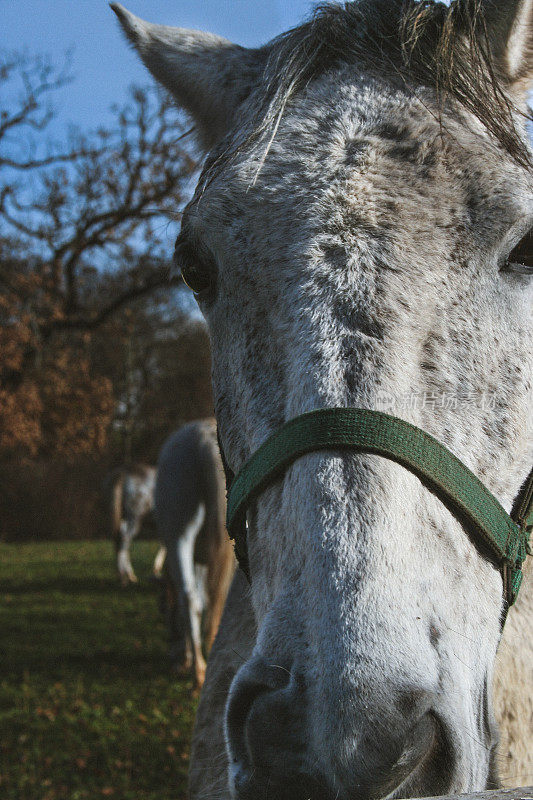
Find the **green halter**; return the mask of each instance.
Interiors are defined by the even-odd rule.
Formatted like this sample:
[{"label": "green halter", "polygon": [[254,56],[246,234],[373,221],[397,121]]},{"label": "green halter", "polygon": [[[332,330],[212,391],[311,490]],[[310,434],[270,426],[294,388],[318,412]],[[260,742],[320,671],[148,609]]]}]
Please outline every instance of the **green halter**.
[{"label": "green halter", "polygon": [[314,411],[290,420],[265,441],[235,477],[225,464],[228,486],[227,527],[231,538],[235,540],[235,551],[240,565],[250,581],[246,534],[246,509],[268,485],[283,475],[289,465],[305,454],[322,450],[350,450],[383,456],[405,467],[418,476],[466,526],[479,550],[499,567],[502,573],[506,603],[510,607],[516,600],[522,579],[522,566],[529,552],[529,534],[533,526],[533,470],[517,499],[511,516],[507,514],[498,501],[468,468],[432,436],[404,421],[384,413],[356,408],[334,408]]}]

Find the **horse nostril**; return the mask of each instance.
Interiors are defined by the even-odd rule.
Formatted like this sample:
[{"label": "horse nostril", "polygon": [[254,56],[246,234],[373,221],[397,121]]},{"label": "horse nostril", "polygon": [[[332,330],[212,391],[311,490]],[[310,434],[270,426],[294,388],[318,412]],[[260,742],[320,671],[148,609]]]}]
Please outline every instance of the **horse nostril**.
[{"label": "horse nostril", "polygon": [[257,657],[246,664],[237,675],[232,685],[226,715],[226,730],[231,756],[230,774],[235,796],[242,800],[256,800],[260,797],[275,797],[279,800],[331,800],[332,796],[319,775],[314,775],[314,765],[309,763],[308,743],[303,722],[305,714],[305,690],[302,679],[284,667],[266,663],[264,659]]},{"label": "horse nostril", "polygon": [[249,662],[241,669],[233,683],[227,708],[226,721],[227,734],[231,744],[233,760],[246,768],[251,766],[252,758],[249,739],[247,733],[247,725],[254,705],[262,695],[273,695],[281,692],[288,687],[291,682],[291,675],[290,671],[280,666],[270,665],[260,657],[256,657]]}]

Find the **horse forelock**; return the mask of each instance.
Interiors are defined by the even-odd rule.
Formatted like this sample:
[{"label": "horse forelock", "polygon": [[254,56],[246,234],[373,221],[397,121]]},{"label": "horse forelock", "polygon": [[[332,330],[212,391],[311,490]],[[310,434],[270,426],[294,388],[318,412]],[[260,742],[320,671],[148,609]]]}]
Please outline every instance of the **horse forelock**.
[{"label": "horse forelock", "polygon": [[215,149],[206,161],[201,183],[209,183],[228,162],[252,142],[265,141],[267,149],[289,104],[313,82],[331,70],[349,64],[354,64],[414,95],[430,88],[436,95],[437,105],[435,111],[442,129],[446,129],[445,115],[453,110],[470,112],[492,138],[518,164],[529,169],[532,165],[531,156],[519,119],[530,118],[530,114],[517,106],[509,92],[501,67],[491,49],[481,0],[455,0],[449,6],[435,0],[356,0],[348,3],[331,2],[319,5],[307,22],[281,35],[263,49],[264,69],[260,85],[248,100],[251,122],[247,128],[231,132]]}]

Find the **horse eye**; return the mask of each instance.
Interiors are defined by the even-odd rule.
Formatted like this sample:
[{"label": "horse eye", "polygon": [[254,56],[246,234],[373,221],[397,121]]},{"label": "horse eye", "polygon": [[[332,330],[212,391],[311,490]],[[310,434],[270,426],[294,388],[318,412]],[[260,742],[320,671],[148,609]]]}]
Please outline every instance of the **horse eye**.
[{"label": "horse eye", "polygon": [[510,272],[522,274],[533,274],[533,230],[531,230],[518,244],[509,255],[503,268],[505,272]]},{"label": "horse eye", "polygon": [[187,286],[198,296],[202,295],[214,286],[215,269],[214,260],[211,255],[201,248],[196,246],[188,240],[180,236],[176,242],[174,253],[174,264],[180,271],[182,278]]}]

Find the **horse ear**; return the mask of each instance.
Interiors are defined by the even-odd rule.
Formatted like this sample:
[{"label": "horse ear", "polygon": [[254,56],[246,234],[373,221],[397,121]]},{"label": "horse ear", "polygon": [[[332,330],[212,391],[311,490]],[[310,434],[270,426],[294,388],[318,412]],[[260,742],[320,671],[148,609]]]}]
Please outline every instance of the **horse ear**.
[{"label": "horse ear", "polygon": [[489,40],[499,68],[503,75],[509,82],[513,90],[521,95],[522,101],[526,100],[527,93],[533,80],[533,0],[484,0],[483,4],[487,29]]},{"label": "horse ear", "polygon": [[197,31],[151,24],[135,16],[118,3],[111,3],[111,7],[116,14],[127,37],[139,54],[145,65],[152,74],[174,97],[179,105],[189,113],[195,122],[201,145],[207,150],[211,149],[232,127],[237,109],[250,93],[259,80],[265,61],[265,51],[246,49],[215,35]]}]

